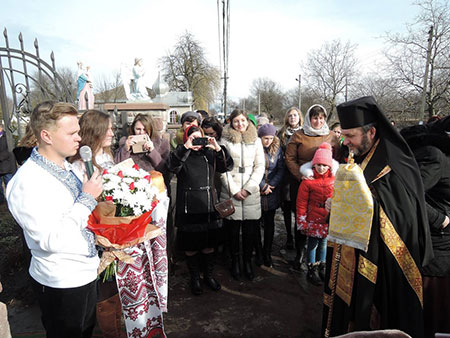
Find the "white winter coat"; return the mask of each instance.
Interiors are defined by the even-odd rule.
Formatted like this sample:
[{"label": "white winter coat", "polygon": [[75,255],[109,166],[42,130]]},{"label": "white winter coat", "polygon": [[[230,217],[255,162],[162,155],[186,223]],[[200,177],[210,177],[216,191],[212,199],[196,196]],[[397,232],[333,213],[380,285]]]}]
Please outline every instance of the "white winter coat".
[{"label": "white winter coat", "polygon": [[221,174],[221,181],[222,185],[220,197],[220,200],[229,199],[228,188],[228,181],[232,196],[242,189],[247,190],[250,194],[243,202],[232,198],[236,210],[235,213],[227,218],[231,220],[255,220],[261,218],[260,193],[260,189],[259,184],[263,178],[265,167],[264,151],[261,141],[257,136],[257,131],[255,126],[250,122],[248,128],[243,134],[228,126],[224,128],[222,136],[221,143],[226,147],[234,161],[234,165],[232,170],[226,173]]}]

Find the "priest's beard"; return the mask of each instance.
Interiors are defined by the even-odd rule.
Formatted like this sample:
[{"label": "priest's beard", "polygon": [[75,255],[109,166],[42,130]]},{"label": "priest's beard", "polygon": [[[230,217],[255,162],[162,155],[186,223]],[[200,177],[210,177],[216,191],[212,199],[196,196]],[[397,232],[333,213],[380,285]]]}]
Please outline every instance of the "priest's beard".
[{"label": "priest's beard", "polygon": [[372,144],[371,143],[368,137],[368,133],[364,133],[362,137],[361,144],[353,150],[354,156],[358,157],[363,155],[367,153],[370,149]]}]

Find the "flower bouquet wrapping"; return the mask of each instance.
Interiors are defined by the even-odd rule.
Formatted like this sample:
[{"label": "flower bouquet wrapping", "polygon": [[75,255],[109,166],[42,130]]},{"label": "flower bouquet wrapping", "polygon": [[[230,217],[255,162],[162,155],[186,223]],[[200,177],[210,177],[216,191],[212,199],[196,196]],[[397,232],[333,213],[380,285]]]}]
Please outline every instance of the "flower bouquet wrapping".
[{"label": "flower bouquet wrapping", "polygon": [[151,213],[158,204],[160,195],[165,193],[165,188],[162,176],[159,172],[148,172],[139,168],[132,160],[127,160],[103,172],[103,188],[102,199],[90,216],[88,222],[88,227],[96,236],[96,243],[104,249],[98,270],[99,274],[106,269],[105,278],[114,274],[114,263],[116,259],[132,265],[135,260],[123,250],[161,235],[161,229],[152,223]]}]

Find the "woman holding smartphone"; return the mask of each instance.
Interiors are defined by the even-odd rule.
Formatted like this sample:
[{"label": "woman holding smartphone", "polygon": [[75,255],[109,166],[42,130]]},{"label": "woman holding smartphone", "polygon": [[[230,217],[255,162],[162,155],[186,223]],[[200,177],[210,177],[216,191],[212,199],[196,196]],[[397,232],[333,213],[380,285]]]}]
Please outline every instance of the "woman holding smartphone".
[{"label": "woman holding smartphone", "polygon": [[214,265],[214,249],[220,242],[220,232],[221,222],[214,208],[217,198],[214,185],[214,172],[224,173],[233,167],[233,162],[227,150],[219,145],[214,137],[204,137],[202,129],[195,125],[186,128],[183,139],[184,144],[180,144],[170,154],[168,165],[169,170],[177,176],[176,213],[176,224],[178,228],[178,242],[180,249],[185,252],[187,265],[190,273],[190,282],[191,290],[194,295],[199,295],[203,293],[200,276],[201,264],[203,259],[205,265],[203,282],[214,291],[218,291],[221,287],[218,281],[213,277]]},{"label": "woman holding smartphone", "polygon": [[154,127],[153,121],[151,117],[145,114],[137,114],[130,128],[128,137],[125,136],[120,139],[119,143],[119,147],[115,155],[115,161],[118,163],[132,157],[133,160],[138,166],[147,171],[155,170],[161,172],[165,177],[165,164],[169,155],[169,142],[160,136]]}]

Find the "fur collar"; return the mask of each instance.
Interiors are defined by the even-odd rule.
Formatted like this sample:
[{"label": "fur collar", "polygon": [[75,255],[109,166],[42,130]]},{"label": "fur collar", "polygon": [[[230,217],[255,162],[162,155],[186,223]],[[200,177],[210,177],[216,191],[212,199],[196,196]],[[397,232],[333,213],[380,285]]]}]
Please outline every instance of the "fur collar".
[{"label": "fur collar", "polygon": [[275,136],[273,141],[271,145],[267,148],[267,152],[272,156],[276,155],[278,151],[280,148],[280,139],[276,136]]},{"label": "fur collar", "polygon": [[229,142],[236,144],[239,143],[244,142],[242,143],[249,144],[254,143],[258,136],[257,137],[257,132],[256,127],[250,121],[247,130],[243,133],[241,133],[232,128],[228,125],[223,129],[222,138]]},{"label": "fur collar", "polygon": [[[299,169],[300,174],[307,177],[314,177],[314,173],[312,163],[312,161],[311,161],[304,163]],[[332,161],[333,165],[331,169],[333,176],[335,176],[337,171],[339,168],[339,164],[337,161],[333,159]]]}]

